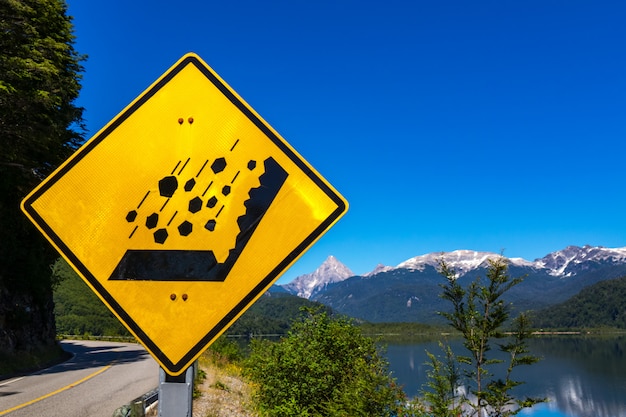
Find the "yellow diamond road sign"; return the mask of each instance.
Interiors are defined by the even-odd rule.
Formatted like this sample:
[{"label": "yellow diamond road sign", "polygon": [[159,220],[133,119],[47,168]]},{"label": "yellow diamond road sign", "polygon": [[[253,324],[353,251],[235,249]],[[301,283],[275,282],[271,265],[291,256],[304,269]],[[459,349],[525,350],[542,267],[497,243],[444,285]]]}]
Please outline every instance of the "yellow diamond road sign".
[{"label": "yellow diamond road sign", "polygon": [[196,55],[188,53],[26,197],[22,204],[24,212],[113,312],[142,343],[168,373],[179,375],[231,324],[305,251],[345,213],[348,202],[325,180],[207,65]]}]

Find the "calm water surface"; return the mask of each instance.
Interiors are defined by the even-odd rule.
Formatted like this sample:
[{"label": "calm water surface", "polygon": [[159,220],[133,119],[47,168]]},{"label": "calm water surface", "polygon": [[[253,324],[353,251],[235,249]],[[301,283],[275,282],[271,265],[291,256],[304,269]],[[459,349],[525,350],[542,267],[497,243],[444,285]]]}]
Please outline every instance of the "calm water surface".
[{"label": "calm water surface", "polygon": [[[531,353],[544,358],[540,363],[527,367],[523,366],[516,368],[513,378],[527,383],[517,388],[517,396],[548,397],[549,402],[522,413],[521,416],[547,417],[626,417],[626,336],[605,337],[555,336],[535,338],[530,341]],[[409,397],[417,395],[427,379],[426,375],[430,368],[425,364],[427,357],[424,350],[440,355],[441,351],[436,341],[405,344],[387,344],[387,355],[390,365],[390,369]],[[463,348],[460,340],[451,340],[454,351],[463,354]]]}]

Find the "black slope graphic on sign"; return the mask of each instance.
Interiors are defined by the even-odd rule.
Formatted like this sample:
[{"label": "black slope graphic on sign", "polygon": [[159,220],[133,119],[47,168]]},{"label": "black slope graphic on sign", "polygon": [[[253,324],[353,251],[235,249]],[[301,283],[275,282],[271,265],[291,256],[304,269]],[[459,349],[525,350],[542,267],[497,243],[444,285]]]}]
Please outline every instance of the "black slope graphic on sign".
[{"label": "black slope graphic on sign", "polygon": [[244,202],[247,212],[236,220],[239,228],[234,247],[229,252],[227,259],[222,263],[218,263],[212,250],[128,250],[123,257],[108,280],[179,281],[224,281],[245,247],[266,212],[286,180],[288,173],[271,157],[264,161],[265,171],[259,178],[260,186],[249,191],[249,199]]}]

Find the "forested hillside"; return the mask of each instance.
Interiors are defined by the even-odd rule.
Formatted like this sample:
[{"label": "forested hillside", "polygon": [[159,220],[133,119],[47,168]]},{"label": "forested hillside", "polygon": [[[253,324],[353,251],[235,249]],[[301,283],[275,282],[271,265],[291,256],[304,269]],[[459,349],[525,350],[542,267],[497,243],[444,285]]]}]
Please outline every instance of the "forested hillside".
[{"label": "forested hillside", "polygon": [[[274,294],[266,293],[249,308],[226,332],[226,334],[235,335],[284,335],[289,330],[294,319],[302,315],[301,308],[306,307],[321,306],[321,304],[288,294],[284,293]],[[328,307],[324,307],[325,311],[330,314],[332,310]]]},{"label": "forested hillside", "polygon": [[608,327],[626,329],[626,275],[625,277],[604,281],[590,286],[584,289],[579,293],[565,302],[539,311],[535,315],[534,323],[536,328],[589,328]]},{"label": "forested hillside", "polygon": [[54,265],[54,274],[59,281],[54,293],[56,327],[58,334],[73,335],[89,335],[100,336],[129,335],[128,331],[100,300],[81,278],[74,272],[64,260],[60,259]]}]

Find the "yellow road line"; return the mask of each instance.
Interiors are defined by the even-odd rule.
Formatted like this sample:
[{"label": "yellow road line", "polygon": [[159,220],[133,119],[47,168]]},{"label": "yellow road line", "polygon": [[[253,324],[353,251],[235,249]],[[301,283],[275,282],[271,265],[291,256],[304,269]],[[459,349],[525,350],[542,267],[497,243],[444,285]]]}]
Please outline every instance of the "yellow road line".
[{"label": "yellow road line", "polygon": [[0,416],[7,414],[35,403],[55,395],[66,390],[74,387],[94,377],[110,368],[114,364],[112,363],[107,365],[101,369],[73,383],[59,389],[50,393],[44,395],[40,397],[29,401],[6,410],[0,412]]}]

